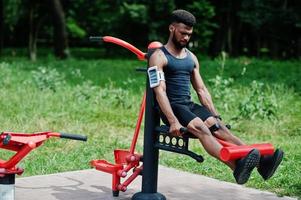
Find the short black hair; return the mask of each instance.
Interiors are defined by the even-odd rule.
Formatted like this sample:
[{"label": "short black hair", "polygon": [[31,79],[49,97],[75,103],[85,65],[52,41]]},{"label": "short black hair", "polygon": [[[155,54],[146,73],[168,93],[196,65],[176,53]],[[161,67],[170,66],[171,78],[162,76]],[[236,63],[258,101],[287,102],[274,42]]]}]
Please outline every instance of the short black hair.
[{"label": "short black hair", "polygon": [[194,15],[187,11],[185,10],[179,9],[174,11],[173,11],[171,15],[171,23],[175,23],[174,22],[178,23],[182,23],[188,26],[193,27],[196,23],[196,19]]}]

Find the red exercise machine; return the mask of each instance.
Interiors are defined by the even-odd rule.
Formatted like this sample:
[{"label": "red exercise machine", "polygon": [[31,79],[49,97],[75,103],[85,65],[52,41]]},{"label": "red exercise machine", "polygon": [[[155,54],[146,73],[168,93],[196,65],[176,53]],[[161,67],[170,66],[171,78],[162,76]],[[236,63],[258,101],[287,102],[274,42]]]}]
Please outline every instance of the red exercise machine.
[{"label": "red exercise machine", "polygon": [[44,141],[52,137],[64,138],[68,139],[86,141],[87,137],[85,136],[65,133],[53,132],[40,132],[31,134],[27,133],[3,132],[0,135],[0,148],[6,150],[16,152],[13,156],[7,160],[0,160],[0,200],[14,200],[15,196],[14,194],[15,188],[15,175],[21,175],[25,170],[16,165],[28,154],[33,150],[38,147],[42,145]]},{"label": "red exercise machine", "polygon": [[[90,162],[91,166],[96,168],[97,170],[112,174],[112,188],[113,196],[118,196],[120,191],[126,191],[127,187],[138,175],[142,174],[142,192],[136,193],[132,199],[137,200],[153,199],[156,200],[166,199],[163,194],[157,193],[158,156],[158,151],[159,149],[187,155],[199,162],[203,162],[203,157],[192,152],[188,148],[189,139],[193,137],[188,133],[186,128],[182,129],[183,133],[183,137],[172,136],[169,132],[169,128],[165,125],[160,125],[160,119],[154,108],[154,95],[147,81],[146,91],[143,96],[140,108],[140,110],[130,150],[126,150],[118,149],[114,150],[115,163],[110,163],[105,160],[93,160]],[[271,155],[274,153],[274,149],[273,145],[268,143],[238,146],[234,144],[216,138],[223,147],[220,152],[220,159],[224,161],[235,160],[244,157],[254,148],[258,149],[262,155]],[[132,45],[120,39],[109,36],[105,36],[103,37],[90,37],[90,41],[97,42],[107,42],[119,45],[127,49],[136,54],[139,60],[146,60],[156,48],[159,48],[163,45],[159,42],[151,42],[148,47],[148,53],[144,53]],[[145,109],[146,108],[144,138],[144,151],[143,156],[140,154],[135,152],[135,148],[141,124]],[[130,169],[133,169],[133,173],[121,184],[121,178],[126,178]],[[139,163],[143,161],[143,165]]]}]

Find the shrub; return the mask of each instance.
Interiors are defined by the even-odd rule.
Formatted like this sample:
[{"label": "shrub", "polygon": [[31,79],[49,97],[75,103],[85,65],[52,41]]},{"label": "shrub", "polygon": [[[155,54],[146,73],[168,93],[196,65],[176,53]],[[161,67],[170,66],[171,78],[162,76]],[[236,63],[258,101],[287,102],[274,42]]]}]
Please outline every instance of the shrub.
[{"label": "shrub", "polygon": [[38,70],[32,72],[34,82],[39,89],[42,90],[48,89],[53,91],[54,92],[56,91],[59,86],[64,84],[65,82],[64,78],[65,79],[64,75],[60,74],[56,69],[50,69],[43,67],[39,67]]},{"label": "shrub", "polygon": [[254,80],[251,85],[249,93],[246,95],[246,99],[240,103],[239,108],[239,116],[242,117],[250,119],[254,119],[255,117],[272,119],[276,117],[276,110],[278,106],[277,103],[273,97],[275,96],[273,92],[269,95],[267,90],[266,89],[267,87],[262,83]]}]

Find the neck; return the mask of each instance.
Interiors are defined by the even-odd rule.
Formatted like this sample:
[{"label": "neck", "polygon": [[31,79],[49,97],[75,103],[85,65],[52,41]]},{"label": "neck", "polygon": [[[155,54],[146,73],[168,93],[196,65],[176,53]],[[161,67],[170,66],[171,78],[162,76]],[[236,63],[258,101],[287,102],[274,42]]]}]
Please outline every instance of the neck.
[{"label": "neck", "polygon": [[185,48],[177,48],[175,44],[173,42],[171,38],[169,38],[169,39],[165,46],[168,50],[171,53],[176,57],[181,58],[186,56],[186,53]]}]

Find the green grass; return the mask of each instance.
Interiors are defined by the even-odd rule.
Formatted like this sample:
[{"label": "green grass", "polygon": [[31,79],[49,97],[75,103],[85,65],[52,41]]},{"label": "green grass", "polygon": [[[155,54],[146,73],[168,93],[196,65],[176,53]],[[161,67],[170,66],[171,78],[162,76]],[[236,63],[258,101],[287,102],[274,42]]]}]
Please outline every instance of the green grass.
[{"label": "green grass", "polygon": [[[145,74],[135,72],[136,67],[145,66],[144,62],[127,59],[71,59],[64,61],[57,61],[50,56],[44,57],[33,63],[22,57],[5,57],[0,60],[0,131],[31,132],[44,131],[48,130],[86,134],[89,138],[87,143],[65,140],[51,139],[27,156],[20,166],[25,168],[25,176],[51,173],[89,168],[89,161],[93,159],[107,159],[113,162],[113,149],[129,147],[134,130],[140,102],[145,85]],[[301,109],[300,84],[297,80],[301,73],[300,61],[268,61],[245,58],[227,60],[222,72],[218,60],[207,60],[201,61],[201,72],[205,81],[213,95],[216,106],[222,115],[224,121],[231,124],[233,132],[248,143],[271,141],[276,147],[281,147],[285,152],[284,161],[273,178],[265,182],[261,180],[257,173],[253,174],[247,186],[275,192],[280,195],[296,196],[301,197],[301,182],[300,178],[301,162]],[[205,163],[199,164],[190,158],[176,154],[161,152],[160,163],[165,165],[231,182],[234,182],[231,171],[224,165],[207,155],[197,141],[192,141],[191,149],[205,156]],[[243,105],[243,101],[253,105],[259,104],[264,108],[268,106],[263,103],[269,102],[276,106],[273,110],[275,114],[262,114],[260,110],[254,110],[255,117],[248,111],[246,117],[240,117],[241,113],[239,105]],[[263,83],[263,87],[254,88],[261,91],[255,99],[251,97],[253,80]],[[222,80],[227,80],[231,77],[234,81],[227,85],[223,82],[218,84],[216,74],[222,75]],[[138,142],[138,150],[142,153],[142,134]],[[6,159],[9,155],[1,150],[1,159]],[[264,102],[257,102],[264,95]],[[242,76],[244,66],[246,70]],[[194,93],[193,98],[197,99]]]}]

